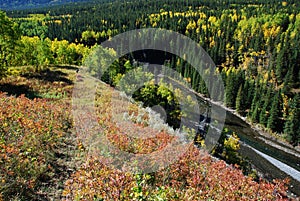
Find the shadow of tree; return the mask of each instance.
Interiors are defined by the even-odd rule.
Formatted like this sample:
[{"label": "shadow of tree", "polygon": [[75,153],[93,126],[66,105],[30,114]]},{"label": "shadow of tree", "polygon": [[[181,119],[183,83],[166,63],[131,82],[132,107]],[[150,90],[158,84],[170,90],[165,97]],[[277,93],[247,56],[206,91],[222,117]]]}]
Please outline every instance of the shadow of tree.
[{"label": "shadow of tree", "polygon": [[16,85],[8,83],[4,83],[6,84],[0,84],[0,91],[5,92],[9,95],[12,95],[17,97],[23,94],[28,98],[31,99],[37,98],[41,98],[36,92],[31,90],[28,86],[24,85]]},{"label": "shadow of tree", "polygon": [[24,77],[28,79],[32,78],[36,78],[37,79],[49,82],[64,82],[68,84],[68,85],[72,85],[73,83],[74,82],[67,78],[66,78],[68,74],[65,73],[59,70],[52,70],[46,69],[38,73],[28,73],[21,75]]},{"label": "shadow of tree", "polygon": [[59,69],[73,70],[78,70],[79,68],[74,66],[66,65],[60,65],[55,67]]}]

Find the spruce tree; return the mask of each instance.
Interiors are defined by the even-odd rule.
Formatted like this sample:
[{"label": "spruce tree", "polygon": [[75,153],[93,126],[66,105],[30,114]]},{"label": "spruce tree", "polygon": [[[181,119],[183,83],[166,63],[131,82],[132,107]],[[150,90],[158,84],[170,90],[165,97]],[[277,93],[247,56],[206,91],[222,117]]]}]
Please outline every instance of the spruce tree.
[{"label": "spruce tree", "polygon": [[271,106],[270,115],[267,122],[267,128],[268,128],[274,131],[278,130],[280,128],[278,118],[279,120],[280,112],[279,105],[280,91],[278,91],[274,97],[272,101],[273,101]]},{"label": "spruce tree", "polygon": [[226,80],[225,97],[225,102],[228,107],[232,107],[232,109],[235,105],[235,98],[236,100],[235,93],[235,84],[237,84],[233,81],[235,80],[234,78],[234,74],[231,72],[230,72]]},{"label": "spruce tree", "polygon": [[244,114],[246,107],[246,97],[244,91],[244,89],[242,85],[240,85],[237,95],[236,102],[236,109],[238,113],[244,115]]},{"label": "spruce tree", "polygon": [[264,99],[264,102],[263,107],[260,113],[259,119],[259,123],[265,125],[266,127],[268,119],[267,112],[268,111],[269,111],[270,100],[271,92],[273,89],[272,87],[268,87],[267,94]]},{"label": "spruce tree", "polygon": [[285,49],[282,49],[279,54],[276,60],[276,65],[275,72],[277,80],[277,84],[278,82],[280,85],[282,77],[282,73],[284,66],[283,64],[284,60],[283,62],[284,57],[284,53]]},{"label": "spruce tree", "polygon": [[300,97],[298,93],[290,102],[289,105],[290,105],[290,109],[288,117],[284,127],[284,132],[286,135],[290,143],[296,146],[300,143],[300,101]]},{"label": "spruce tree", "polygon": [[259,107],[259,105],[256,105],[251,115],[251,118],[253,122],[258,122]]},{"label": "spruce tree", "polygon": [[265,105],[260,112],[259,119],[259,123],[263,125],[266,125],[267,123],[267,111]]},{"label": "spruce tree", "polygon": [[246,79],[245,82],[244,86],[245,100],[245,108],[246,110],[251,108],[251,104],[253,100],[254,92],[254,82],[250,80]]},{"label": "spruce tree", "polygon": [[[251,107],[249,111],[248,115],[252,120],[253,121],[258,122],[258,118],[259,112],[258,114],[259,110],[258,112],[261,102],[261,88],[258,86],[257,86],[253,89],[254,93],[254,98],[253,98],[251,103]],[[253,114],[254,113],[256,114]]]}]

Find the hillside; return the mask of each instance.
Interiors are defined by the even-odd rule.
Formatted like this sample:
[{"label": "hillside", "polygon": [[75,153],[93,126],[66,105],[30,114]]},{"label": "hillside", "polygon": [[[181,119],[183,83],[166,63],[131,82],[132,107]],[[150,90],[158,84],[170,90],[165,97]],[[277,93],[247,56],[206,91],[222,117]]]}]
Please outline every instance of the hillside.
[{"label": "hillside", "polygon": [[27,9],[29,9],[43,7],[56,5],[60,5],[68,3],[73,3],[78,2],[89,1],[91,0],[1,0],[0,3],[0,9],[5,10]]},{"label": "hillside", "polygon": [[[212,199],[217,200],[241,200],[262,199],[266,198],[287,200],[284,181],[277,181],[270,183],[265,181],[255,182],[252,177],[245,177],[241,171],[233,166],[229,166],[223,161],[215,159],[203,151],[189,144],[176,145],[176,137],[172,133],[171,129],[161,123],[157,116],[135,104],[127,102],[119,93],[104,83],[98,82],[88,74],[84,73],[82,68],[75,78],[76,68],[69,66],[56,66],[37,72],[27,71],[31,68],[21,68],[21,74],[8,77],[0,81],[0,91],[8,93],[0,93],[1,132],[0,153],[1,158],[0,169],[0,200],[131,200],[185,200],[189,199],[198,200]],[[79,127],[94,120],[88,116],[76,116],[82,118],[74,122],[72,116],[70,103],[72,96],[73,82],[81,85],[73,96],[78,97],[76,106],[83,106],[83,112],[88,112],[88,106],[84,99],[80,99],[80,95],[85,96],[92,86],[98,85],[96,96],[96,113],[98,122],[102,133],[89,132],[87,136],[85,128]],[[121,112],[124,105],[128,105],[131,118],[124,124],[115,124],[111,115],[115,110]],[[102,150],[103,139],[107,140],[117,148],[117,153],[112,149]],[[163,167],[155,172],[143,172],[134,175],[134,167],[144,170],[155,170],[158,166]],[[150,156],[149,160],[134,162],[140,154]],[[154,136],[143,140],[134,137],[134,133]],[[121,158],[120,151],[131,153],[136,156],[130,158]],[[112,96],[119,107],[114,109],[111,104]],[[170,149],[170,143],[175,147]],[[165,158],[166,154],[172,157]],[[168,160],[173,161],[170,165]]]},{"label": "hillside", "polygon": [[[220,111],[216,119],[209,104],[210,100],[227,108],[269,135],[272,142],[283,140],[292,148],[300,146],[300,52],[298,46],[300,42],[300,7],[298,1],[256,0],[249,1],[235,0],[220,0],[216,1],[202,0],[95,0],[90,3],[68,3],[69,1],[0,1],[8,9],[23,9],[4,12],[0,11],[0,129],[0,200],[200,200],[287,200],[295,184],[287,182],[292,177],[275,174],[276,166],[263,166],[263,157],[258,158],[259,164],[250,163],[246,155],[241,155],[242,146],[255,144],[263,154],[282,155],[279,148],[270,149],[259,136],[232,120],[222,128],[216,126],[222,121]],[[202,61],[193,63],[190,58],[200,58],[201,52],[182,42],[175,37],[167,38],[158,31],[164,29],[172,30],[201,45],[216,64],[202,66]],[[141,28],[152,28],[155,32],[144,29],[131,40],[116,40],[118,34]],[[122,53],[128,41],[139,41],[145,50]],[[183,91],[193,91],[209,100],[204,107]],[[209,130],[213,135],[213,146],[210,154],[203,150],[211,140],[208,136]],[[292,162],[294,167],[299,169],[298,159],[283,155],[279,157]],[[164,50],[146,49],[151,42],[164,46]],[[152,72],[151,64],[165,65],[166,70]],[[183,117],[197,116],[195,121],[186,121]],[[113,48],[105,48],[104,41],[109,41]],[[187,88],[181,91],[176,89],[176,84]],[[168,53],[168,48],[176,49],[176,53]],[[175,77],[169,77],[168,71],[174,72]],[[178,129],[181,123],[189,126]],[[157,109],[162,118],[152,111]],[[216,74],[220,79],[213,79]]]}]

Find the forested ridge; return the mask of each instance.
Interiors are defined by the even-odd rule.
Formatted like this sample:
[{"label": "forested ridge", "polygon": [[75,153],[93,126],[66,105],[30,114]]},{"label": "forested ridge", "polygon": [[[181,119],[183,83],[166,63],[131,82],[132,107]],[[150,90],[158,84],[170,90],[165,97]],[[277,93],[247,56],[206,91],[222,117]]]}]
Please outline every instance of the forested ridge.
[{"label": "forested ridge", "polygon": [[[180,108],[177,97],[183,97],[182,93],[170,90],[173,86],[161,82],[159,86],[153,83],[153,73],[143,73],[138,61],[159,63],[174,69],[183,76],[183,84],[190,84],[195,91],[204,95],[233,109],[256,125],[260,124],[268,131],[274,133],[294,146],[299,146],[300,134],[300,73],[299,69],[300,61],[300,8],[299,1],[255,0],[248,1],[236,0],[221,1],[197,0],[126,0],[94,0],[87,3],[66,4],[48,7],[0,12],[0,102],[3,107],[0,108],[0,200],[202,200],[288,200],[293,198],[287,196],[288,180],[267,181],[259,177],[249,164],[237,151],[240,147],[239,138],[227,128],[223,129],[221,137],[212,153],[227,162],[216,159],[192,144],[187,148],[185,153],[166,168],[150,173],[135,173],[121,171],[106,164],[110,160],[125,160],[112,152],[105,155],[93,154],[85,140],[91,136],[75,131],[71,105],[74,83],[82,83],[82,92],[88,92],[84,87],[88,81],[95,80],[90,75],[98,76],[109,85],[101,83],[97,87],[95,101],[97,120],[103,131],[98,135],[103,135],[120,150],[136,154],[160,153],[178,136],[171,134],[177,131],[170,127],[156,114],[133,102],[127,103],[122,95],[111,87],[118,87],[130,91],[131,87],[123,78],[147,80],[144,86],[133,94],[134,100],[144,102],[143,106],[161,105],[168,115],[165,122],[177,129],[181,117],[187,115]],[[99,44],[125,31],[150,27],[169,29],[186,35],[201,45],[214,61],[217,67],[216,72],[206,69],[199,74],[185,59],[171,54],[154,51],[144,51],[131,53],[118,59],[104,72],[103,68],[110,56],[117,54],[113,49],[102,48]],[[220,74],[225,85],[225,94],[219,92],[218,88],[212,83],[210,93],[202,78],[211,74]],[[129,103],[128,112],[122,114],[131,127],[120,127],[112,119],[112,110],[122,111]],[[184,133],[199,145],[203,145],[203,138],[195,138],[196,131],[184,128]],[[144,139],[135,138],[131,133],[149,132],[156,137]],[[150,168],[153,164],[138,162],[131,159],[126,162],[140,168]],[[184,97],[184,103],[192,109],[196,103],[189,97]],[[165,162],[166,158],[159,154],[154,156],[156,161]],[[111,99],[112,95],[119,104],[113,106]],[[189,51],[188,47],[180,47],[180,51]],[[93,119],[86,115],[87,122]],[[131,78],[128,72],[134,73]],[[85,74],[84,69],[90,72]]]},{"label": "forested ridge", "polygon": [[53,5],[60,5],[68,3],[80,2],[85,1],[89,1],[87,0],[12,0],[14,1],[8,0],[1,0],[0,3],[0,9],[8,10],[12,10],[21,9],[21,10],[25,9],[29,9],[41,7],[45,7]]},{"label": "forested ridge", "polygon": [[[31,36],[38,36],[45,42],[66,40],[75,44],[82,44],[91,47],[127,30],[149,27],[170,29],[186,35],[200,44],[209,54],[217,66],[225,84],[226,95],[222,97],[215,97],[217,101],[223,101],[229,107],[235,109],[243,116],[247,116],[250,121],[261,124],[268,129],[281,135],[294,145],[299,144],[299,96],[300,74],[299,67],[300,61],[299,38],[300,22],[299,1],[278,1],[272,0],[262,1],[258,0],[254,1],[179,1],[175,0],[161,1],[132,1],[117,1],[113,3],[106,1],[96,1],[74,5],[57,6],[44,9],[17,11],[8,12],[8,15],[14,19],[23,35]],[[182,73],[185,78],[193,78],[191,82],[192,86],[196,91],[209,96],[201,78],[183,59],[173,56],[170,60],[168,65]],[[117,70],[116,75],[125,70]],[[124,62],[120,64],[122,69]]]}]

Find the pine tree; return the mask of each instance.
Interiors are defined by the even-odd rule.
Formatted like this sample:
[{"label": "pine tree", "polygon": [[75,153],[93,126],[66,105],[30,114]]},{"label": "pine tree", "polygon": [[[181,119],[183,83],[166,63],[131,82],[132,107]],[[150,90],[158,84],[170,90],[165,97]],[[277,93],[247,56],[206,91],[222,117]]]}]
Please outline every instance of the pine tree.
[{"label": "pine tree", "polygon": [[260,113],[259,119],[259,123],[265,125],[266,127],[268,119],[267,112],[269,109],[270,102],[270,98],[271,92],[273,89],[272,87],[268,87],[267,94],[264,99],[264,104],[262,109]]},{"label": "pine tree", "polygon": [[237,95],[236,102],[236,109],[238,113],[243,115],[245,111],[246,107],[246,97],[245,95],[243,86],[241,85],[239,88]]},{"label": "pine tree", "polygon": [[[253,89],[254,93],[254,98],[253,98],[251,103],[251,107],[249,111],[248,115],[252,120],[253,121],[258,122],[259,108],[261,104],[261,87],[257,86]],[[256,114],[253,114],[254,113]]]},{"label": "pine tree", "polygon": [[233,81],[235,80],[234,78],[234,74],[231,72],[230,72],[226,80],[225,97],[225,102],[228,107],[232,107],[232,109],[235,105],[235,98],[236,100],[235,93],[236,93],[235,90],[235,84],[237,84]]},{"label": "pine tree", "polygon": [[259,107],[259,105],[256,105],[251,115],[251,118],[253,122],[258,122]]},{"label": "pine tree", "polygon": [[294,72],[293,71],[293,67],[291,67],[288,71],[284,79],[284,83],[283,92],[285,94],[289,92],[292,87],[293,83],[293,76]]},{"label": "pine tree", "polygon": [[198,83],[197,82],[197,71],[194,69],[192,69],[192,88],[195,89]]},{"label": "pine tree", "polygon": [[284,66],[283,65],[283,49],[279,54],[279,55],[276,60],[276,68],[275,72],[277,80],[277,81],[279,84],[282,76],[282,70]]},{"label": "pine tree", "polygon": [[272,104],[270,112],[270,115],[267,122],[267,128],[269,128],[274,131],[278,130],[280,128],[278,118],[279,120],[280,112],[279,105],[280,91],[278,91],[274,97],[272,101],[273,101]]},{"label": "pine tree", "polygon": [[267,117],[267,111],[265,106],[264,106],[261,111],[259,117],[259,123],[263,125],[266,125],[267,123],[268,118]]},{"label": "pine tree", "polygon": [[245,108],[246,110],[251,108],[251,104],[253,100],[254,92],[254,82],[250,80],[246,79],[245,82],[244,86],[245,100]]},{"label": "pine tree", "polygon": [[288,117],[284,127],[284,132],[286,135],[290,143],[296,146],[300,143],[300,101],[300,97],[298,93],[290,102],[290,109]]}]

